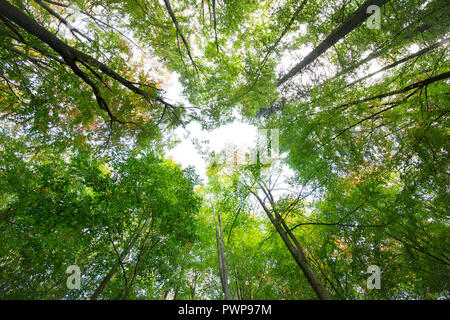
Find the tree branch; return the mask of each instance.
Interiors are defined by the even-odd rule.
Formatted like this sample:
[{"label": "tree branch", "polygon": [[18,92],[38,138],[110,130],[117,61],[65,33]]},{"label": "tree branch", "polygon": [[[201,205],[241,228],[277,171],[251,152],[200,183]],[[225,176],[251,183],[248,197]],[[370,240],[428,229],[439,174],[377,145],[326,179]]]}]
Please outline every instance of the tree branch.
[{"label": "tree branch", "polygon": [[309,54],[299,63],[295,66],[284,76],[277,82],[277,88],[290,79],[301,71],[326,51],[349,33],[362,24],[371,15],[367,12],[367,8],[372,5],[384,6],[383,5],[390,0],[368,0],[357,9],[347,20],[347,21],[331,32],[331,34],[324,40]]},{"label": "tree branch", "polygon": [[169,0],[164,0],[165,5],[170,16],[184,44],[189,57],[194,67],[197,74],[197,76],[199,76],[198,71],[196,64],[193,59],[191,53],[189,46],[181,30],[175,15],[173,11],[170,3]]}]

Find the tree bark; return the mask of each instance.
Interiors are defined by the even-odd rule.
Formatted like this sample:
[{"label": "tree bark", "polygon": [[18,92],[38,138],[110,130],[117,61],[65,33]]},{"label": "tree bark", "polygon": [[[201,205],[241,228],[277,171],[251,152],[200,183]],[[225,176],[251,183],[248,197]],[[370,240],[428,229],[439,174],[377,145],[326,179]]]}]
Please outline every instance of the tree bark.
[{"label": "tree bark", "polygon": [[[114,116],[101,95],[100,91],[96,85],[75,63],[78,61],[92,70],[89,66],[93,66],[109,77],[117,81],[133,92],[142,96],[149,100],[149,96],[147,92],[135,86],[135,84],[114,71],[106,65],[93,57],[82,52],[68,45],[42,26],[36,21],[14,6],[5,0],[0,0],[0,16],[16,24],[45,43],[58,53],[67,65],[71,68],[74,73],[91,87],[95,95],[100,108],[106,111],[111,119],[111,121],[124,122],[119,120]],[[166,102],[162,98],[158,97],[153,99],[161,103],[166,107],[174,108],[175,107]]]},{"label": "tree bark", "polygon": [[324,40],[310,53],[299,63],[295,66],[284,76],[278,81],[277,86],[280,86],[297,74],[316,59],[349,33],[362,24],[371,14],[367,13],[367,8],[372,5],[382,6],[390,0],[368,0],[358,8],[358,10],[353,13],[346,22],[331,32],[331,34]]},{"label": "tree bark", "polygon": [[[297,264],[300,268],[318,297],[323,300],[332,300],[332,297],[316,275],[308,262],[301,246],[296,238],[289,229],[280,215],[274,211],[275,217],[267,207],[264,202],[255,192],[251,191],[261,205],[266,214],[278,232]],[[270,194],[267,198],[271,199]]]},{"label": "tree bark", "polygon": [[436,43],[417,52],[392,63],[374,72],[356,80],[347,85],[344,89],[371,77],[379,73],[393,68],[410,60],[414,58],[420,57],[428,52],[448,43],[450,39],[448,38]]},{"label": "tree bark", "polygon": [[215,0],[213,0],[212,3],[213,10],[214,22],[214,27],[215,41],[216,45],[217,53],[219,53],[219,49],[217,33],[217,29],[216,12],[216,4]]},{"label": "tree bark", "polygon": [[381,99],[395,95],[405,93],[414,89],[421,88],[425,87],[435,82],[445,80],[450,78],[450,71],[443,73],[430,77],[422,81],[415,82],[408,86],[398,90],[395,90],[390,92],[377,95],[362,99],[349,102],[335,107],[335,109],[339,109],[342,111],[346,110],[349,107],[360,103],[372,101]]},{"label": "tree bark", "polygon": [[225,258],[223,243],[223,232],[220,212],[217,212],[218,221],[216,221],[216,238],[218,250],[219,264],[219,269],[222,287],[225,296],[225,300],[231,300],[231,296],[229,288],[228,279],[228,271],[227,264]]},{"label": "tree bark", "polygon": [[173,11],[169,0],[164,0],[165,5],[171,19],[184,44],[189,57],[196,71],[196,72],[198,76],[198,70],[196,64],[193,59],[189,46],[182,32],[175,15]]}]

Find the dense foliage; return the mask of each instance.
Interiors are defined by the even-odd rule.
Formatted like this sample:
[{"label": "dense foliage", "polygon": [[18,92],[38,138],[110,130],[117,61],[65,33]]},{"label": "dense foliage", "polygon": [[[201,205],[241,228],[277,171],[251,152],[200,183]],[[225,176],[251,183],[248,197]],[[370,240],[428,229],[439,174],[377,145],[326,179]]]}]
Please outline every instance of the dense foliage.
[{"label": "dense foliage", "polygon": [[[449,213],[449,86],[450,68],[448,51],[450,1],[446,0],[332,0],[54,0],[0,0],[0,299],[442,299],[450,298]],[[223,163],[206,151],[201,155],[208,161],[207,180],[203,182],[192,167],[183,168],[168,157],[166,151],[175,145],[174,130],[198,122],[207,131],[234,121],[237,113],[253,126],[279,131],[280,158],[264,164],[258,154],[256,163]],[[367,289],[366,281],[371,264],[381,268],[381,289]],[[67,267],[77,265],[82,273],[80,289],[69,289]],[[183,86],[176,102],[167,94],[175,78]],[[199,141],[192,141],[195,150],[206,150]]]}]

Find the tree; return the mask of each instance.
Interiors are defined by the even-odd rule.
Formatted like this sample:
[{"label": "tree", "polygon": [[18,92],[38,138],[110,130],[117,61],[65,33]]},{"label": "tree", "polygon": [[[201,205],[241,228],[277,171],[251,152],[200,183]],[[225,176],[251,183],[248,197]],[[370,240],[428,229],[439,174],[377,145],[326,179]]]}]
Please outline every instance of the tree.
[{"label": "tree", "polygon": [[[7,299],[444,299],[449,298],[448,204],[448,81],[450,73],[448,61],[449,0],[424,1],[342,0],[223,1],[75,0],[0,0],[0,242],[0,295]],[[236,115],[255,127],[279,130],[280,160],[263,164],[259,153],[255,163],[222,163],[205,149],[204,141],[191,140],[209,165],[203,182],[192,167],[183,169],[166,156],[177,142],[173,131],[197,122],[206,131],[234,121]],[[366,270],[372,264],[382,269],[382,290],[367,290]],[[82,274],[80,290],[67,290],[67,267],[77,264]],[[381,18],[379,29],[366,24],[375,5]],[[175,95],[168,92],[175,77],[183,88]]]}]

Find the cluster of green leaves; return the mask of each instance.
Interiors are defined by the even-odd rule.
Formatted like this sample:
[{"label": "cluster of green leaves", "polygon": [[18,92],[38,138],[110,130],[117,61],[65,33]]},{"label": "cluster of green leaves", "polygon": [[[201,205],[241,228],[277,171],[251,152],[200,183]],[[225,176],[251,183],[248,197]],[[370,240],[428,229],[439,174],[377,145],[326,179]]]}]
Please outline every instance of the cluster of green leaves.
[{"label": "cluster of green leaves", "polygon": [[[124,297],[124,278],[135,279],[132,287],[128,287],[126,293],[130,297],[151,297],[151,280],[160,272],[164,278],[169,276],[157,261],[163,256],[175,258],[164,261],[171,264],[181,254],[179,248],[197,240],[197,212],[201,200],[194,193],[192,179],[175,163],[157,157],[150,152],[130,152],[117,151],[113,157],[99,157],[78,147],[56,151],[48,146],[30,146],[30,141],[23,141],[9,137],[2,132],[0,173],[1,189],[1,240],[4,244],[1,250],[2,298],[80,298],[89,296],[98,286],[105,274],[118,263],[118,254],[126,248],[132,236],[145,220],[150,219],[148,227],[123,260],[123,268],[110,282],[102,294],[104,298]],[[65,281],[67,277],[66,271],[69,265],[79,265],[82,276],[82,290],[68,290]]]},{"label": "cluster of green leaves", "polygon": [[[381,29],[370,29],[362,22],[282,85],[278,80],[347,21],[365,1],[299,0],[187,0],[167,1],[129,0],[9,1],[67,44],[104,63],[112,70],[146,92],[140,95],[86,63],[77,66],[94,80],[117,122],[98,103],[92,89],[47,44],[0,15],[0,218],[1,259],[0,288],[1,298],[86,298],[97,296],[113,299],[223,299],[218,263],[217,212],[222,216],[225,255],[232,298],[239,299],[316,299],[314,292],[254,196],[278,180],[273,167],[257,165],[224,167],[217,163],[208,167],[208,181],[202,184],[191,167],[184,170],[164,157],[163,151],[172,144],[171,130],[195,120],[208,130],[233,120],[235,109],[251,124],[280,130],[281,162],[292,170],[294,177],[283,182],[288,190],[277,195],[265,209],[283,212],[283,221],[302,246],[309,265],[334,298],[351,299],[449,298],[448,204],[449,127],[448,60],[448,0],[388,1],[381,9]],[[178,75],[188,106],[159,103],[170,71]],[[67,266],[77,264],[82,272],[82,290],[68,290],[65,285]],[[367,267],[374,264],[382,269],[382,290],[366,290]],[[79,33],[73,32],[41,3],[74,25]]]}]

